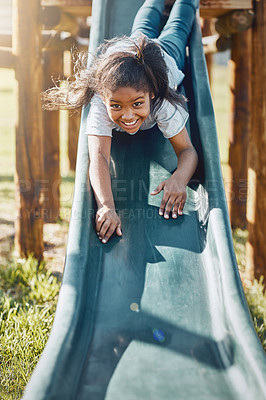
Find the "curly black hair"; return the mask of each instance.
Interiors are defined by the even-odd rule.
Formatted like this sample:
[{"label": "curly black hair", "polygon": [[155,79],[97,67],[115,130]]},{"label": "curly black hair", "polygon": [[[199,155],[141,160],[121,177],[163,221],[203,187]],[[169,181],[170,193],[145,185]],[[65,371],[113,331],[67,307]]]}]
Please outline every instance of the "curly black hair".
[{"label": "curly black hair", "polygon": [[120,87],[132,87],[138,91],[142,90],[149,92],[153,98],[151,102],[151,112],[159,108],[164,100],[167,100],[174,105],[178,104],[183,106],[185,102],[184,97],[174,88],[169,87],[167,68],[160,46],[142,34],[137,38],[132,38],[124,36],[105,41],[102,45],[98,47],[96,54],[88,66],[88,52],[81,52],[77,53],[74,61],[74,75],[69,79],[63,83],[60,80],[55,87],[49,89],[42,93],[43,109],[48,110],[66,109],[71,110],[75,110],[87,105],[95,94],[99,94],[103,97],[109,91],[114,92]]}]

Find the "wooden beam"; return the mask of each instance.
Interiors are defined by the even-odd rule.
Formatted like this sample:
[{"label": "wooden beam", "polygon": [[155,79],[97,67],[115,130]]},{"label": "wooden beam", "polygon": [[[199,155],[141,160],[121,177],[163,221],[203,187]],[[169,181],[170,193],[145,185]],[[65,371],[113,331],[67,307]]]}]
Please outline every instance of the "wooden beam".
[{"label": "wooden beam", "polygon": [[59,7],[53,7],[46,7],[42,8],[41,17],[44,27],[44,29],[52,29],[58,31],[58,32],[62,31],[69,32],[74,36],[76,35],[79,29],[79,26],[77,21],[75,17],[62,11]]},{"label": "wooden beam", "polygon": [[13,38],[13,52],[16,57],[16,78],[18,82],[18,122],[16,132],[16,208],[15,231],[15,250],[21,256],[27,256],[32,253],[40,260],[43,258],[43,224],[42,207],[43,193],[42,189],[43,177],[43,125],[40,98],[42,86],[41,31],[41,26],[39,18],[40,10],[39,0],[13,0],[13,6],[12,13],[13,19],[12,23],[14,31]]},{"label": "wooden beam", "polygon": [[216,35],[207,36],[202,38],[202,42],[205,55],[225,51],[231,48],[231,38],[220,37],[218,34],[214,34]]},{"label": "wooden beam", "polygon": [[47,7],[57,6],[65,12],[73,16],[79,16],[86,17],[90,15],[91,15],[92,4],[92,0],[42,0],[42,6]]},{"label": "wooden beam", "polygon": [[15,58],[13,54],[13,52],[11,48],[0,47],[0,68],[7,68],[11,69],[15,67]]},{"label": "wooden beam", "polygon": [[[68,154],[69,166],[70,170],[75,171],[76,167],[76,162],[78,142],[78,138],[80,125],[80,114],[74,115],[69,115],[71,113],[68,113],[68,143],[67,150],[68,148]],[[66,78],[73,76],[74,72],[74,65],[72,57],[70,52],[65,52],[64,56],[64,74]]]},{"label": "wooden beam", "polygon": [[[45,139],[44,144],[44,170],[45,192],[43,207],[43,215],[45,222],[56,222],[60,216],[60,184],[61,180],[60,173],[60,118],[59,111],[43,111],[44,127],[44,135]],[[63,52],[56,49],[53,51],[45,51],[43,55],[43,89],[45,90],[55,85],[52,79],[57,79],[63,75]]]},{"label": "wooden beam", "polygon": [[87,5],[88,6],[81,6],[83,7],[75,6],[60,6],[61,9],[66,13],[73,16],[78,17],[85,17],[90,16],[92,11],[92,7]]},{"label": "wooden beam", "polygon": [[76,167],[77,150],[78,146],[78,142],[80,123],[80,117],[79,115],[77,116],[69,116],[68,123],[68,152],[69,166],[70,170],[75,171]]},{"label": "wooden beam", "polygon": [[265,215],[266,217],[266,89],[265,85],[266,79],[266,50],[265,46],[266,28],[266,5],[265,1],[255,1],[255,13],[256,17],[252,32],[252,56],[251,109],[251,128],[248,143],[248,192],[247,209],[248,231],[248,239],[246,252],[247,268],[248,276],[251,280],[254,276],[258,278],[262,275],[266,276],[266,248],[265,244],[266,230]]},{"label": "wooden beam", "polygon": [[[205,51],[205,55],[207,67],[209,79],[210,84],[211,84],[212,72],[212,66],[213,62],[212,53],[206,53]],[[202,35],[203,37],[210,36],[211,34],[211,21],[207,19],[205,19],[203,20],[202,31]]]},{"label": "wooden beam", "polygon": [[6,33],[8,32],[0,32],[0,47],[4,47],[11,48],[12,46],[12,32]]},{"label": "wooden beam", "polygon": [[243,32],[232,35],[232,43],[231,58],[229,62],[230,76],[231,120],[229,143],[229,174],[228,178],[230,187],[228,193],[229,193],[228,200],[229,212],[232,228],[247,228],[246,217],[247,187],[247,160],[248,138],[251,126],[251,87],[250,83],[251,71],[251,30]]},{"label": "wooden beam", "polygon": [[221,16],[233,10],[243,10],[252,9],[253,7],[252,0],[200,0],[200,16],[204,18],[220,17]]},{"label": "wooden beam", "polygon": [[92,4],[92,0],[42,0],[41,3],[42,6],[59,6],[64,7],[66,6],[71,7],[75,6],[76,7],[82,7],[91,6]]},{"label": "wooden beam", "polygon": [[48,29],[47,30],[51,29],[60,23],[61,15],[62,17],[62,12],[60,8],[53,6],[51,7],[42,7],[41,12],[41,19],[44,26],[44,29]]},{"label": "wooden beam", "polygon": [[216,22],[215,27],[216,31],[221,35],[225,37],[228,37],[236,33],[245,31],[251,27],[254,19],[254,14],[253,10],[236,10],[222,17]]},{"label": "wooden beam", "polygon": [[59,35],[52,36],[54,35],[50,35],[46,37],[45,36],[45,40],[43,40],[43,45],[42,50],[45,51],[58,51],[62,53],[63,51],[78,47],[76,39],[72,36],[67,37],[67,38],[62,40],[57,36]]},{"label": "wooden beam", "polygon": [[[66,50],[70,50],[72,48],[77,48],[82,51],[87,49],[87,46],[79,44],[73,36],[70,36],[62,40],[56,35],[50,32],[48,34],[47,31],[42,33],[42,50],[56,51],[62,52]],[[12,45],[12,36],[11,34],[0,36],[0,68],[15,68],[15,58],[13,54]]]}]

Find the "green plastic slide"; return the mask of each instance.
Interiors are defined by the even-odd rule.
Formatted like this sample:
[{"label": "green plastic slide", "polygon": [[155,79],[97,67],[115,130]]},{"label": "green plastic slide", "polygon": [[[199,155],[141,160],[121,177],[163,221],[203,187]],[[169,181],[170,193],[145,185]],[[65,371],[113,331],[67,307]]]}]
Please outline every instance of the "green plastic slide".
[{"label": "green plastic slide", "polygon": [[[95,203],[88,181],[88,152],[87,137],[84,133],[88,108],[83,112],[79,141],[75,191],[69,234],[65,270],[54,325],[46,347],[24,395],[24,400],[177,400],[231,399],[252,400],[266,399],[266,361],[264,352],[253,327],[240,280],[234,252],[221,172],[214,116],[198,21],[195,21],[189,42],[184,87],[191,115],[188,128],[193,142],[199,154],[200,162],[195,175],[188,188],[188,197],[183,216],[176,219],[166,220],[158,215],[161,197],[148,195],[160,182],[169,176],[176,166],[176,158],[171,146],[156,127],[132,136],[118,132],[113,137],[111,166],[112,184],[116,205],[122,221],[123,238],[114,237],[106,244],[101,244],[94,230]],[[106,38],[129,33],[132,21],[143,0],[94,0],[90,46],[92,52]]]}]

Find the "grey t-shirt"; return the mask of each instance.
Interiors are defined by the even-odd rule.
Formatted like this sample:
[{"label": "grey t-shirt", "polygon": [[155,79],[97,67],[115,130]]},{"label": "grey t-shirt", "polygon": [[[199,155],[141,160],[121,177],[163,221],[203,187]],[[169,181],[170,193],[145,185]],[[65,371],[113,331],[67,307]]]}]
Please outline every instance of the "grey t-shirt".
[{"label": "grey t-shirt", "polygon": [[[188,113],[181,105],[173,105],[166,100],[164,100],[160,108],[152,115],[150,114],[140,127],[140,130],[145,130],[152,127],[156,124],[156,122],[164,137],[169,139],[179,133],[184,127],[188,118]],[[91,101],[91,105],[86,125],[85,133],[89,135],[108,136],[112,137],[112,130],[115,129],[119,131],[127,133],[110,119],[105,105],[100,95],[96,94]],[[183,80],[184,76],[183,72],[178,69],[174,59],[161,49],[164,58],[168,69],[168,74],[169,86],[173,88],[180,85]],[[107,55],[116,51],[129,51],[129,43],[119,41],[107,50]]]}]

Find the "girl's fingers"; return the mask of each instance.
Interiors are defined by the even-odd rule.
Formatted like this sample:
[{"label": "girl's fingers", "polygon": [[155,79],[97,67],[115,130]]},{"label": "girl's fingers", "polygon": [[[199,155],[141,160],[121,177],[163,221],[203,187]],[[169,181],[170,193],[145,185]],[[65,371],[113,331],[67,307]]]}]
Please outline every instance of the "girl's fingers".
[{"label": "girl's fingers", "polygon": [[170,211],[171,211],[174,204],[177,203],[178,203],[178,198],[172,197],[171,196],[168,200],[168,201],[165,208],[164,214],[164,218],[169,219]]},{"label": "girl's fingers", "polygon": [[104,221],[105,217],[102,213],[102,215],[97,213],[96,216],[97,220],[99,223]]},{"label": "girl's fingers", "polygon": [[149,194],[153,195],[157,195],[156,194],[160,193],[164,186],[164,182],[162,182]]},{"label": "girl's fingers", "polygon": [[117,227],[115,224],[111,224],[109,227],[102,240],[102,243],[106,243],[116,230],[116,234],[119,236],[122,236],[121,226],[120,223]]},{"label": "girl's fingers", "polygon": [[178,214],[181,215],[183,214],[183,209],[186,202],[187,196],[186,192],[182,197],[182,201],[181,199],[178,209]]},{"label": "girl's fingers", "polygon": [[174,206],[173,208],[172,215],[173,218],[177,218],[178,216],[179,214],[179,216],[183,215],[183,210],[185,203],[186,199],[186,195],[185,197],[183,196],[180,201],[177,201]]},{"label": "girl's fingers", "polygon": [[95,218],[96,226],[99,226],[97,227],[101,226],[104,221],[103,215],[102,215],[98,212],[97,211]]},{"label": "girl's fingers", "polygon": [[115,230],[115,226],[111,225],[105,234],[102,240],[102,243],[106,243],[112,235],[113,234]]},{"label": "girl's fingers", "polygon": [[98,235],[100,231],[103,224],[103,222],[99,222],[96,218],[96,231]]},{"label": "girl's fingers", "polygon": [[99,223],[96,219],[96,231],[99,238],[102,242],[102,243],[106,243],[115,231],[118,236],[122,236],[121,224],[119,224],[117,225],[107,220],[106,221],[102,221]]},{"label": "girl's fingers", "polygon": [[178,215],[182,215],[183,213],[183,209],[185,204],[185,200],[183,198],[179,204],[178,209]]},{"label": "girl's fingers", "polygon": [[162,199],[159,211],[159,215],[162,215],[160,216],[164,215],[165,211],[165,208],[167,203],[169,199],[169,194],[168,196],[165,192],[163,198],[164,199]]},{"label": "girl's fingers", "polygon": [[182,197],[172,198],[174,197],[169,197],[167,202],[164,205],[164,210],[162,207],[162,203],[161,205],[159,213],[161,212],[160,216],[161,215],[164,215],[164,218],[169,219],[170,213],[172,209],[172,218],[177,218],[178,216],[183,214],[183,209],[185,204],[186,198],[186,196],[180,196]]},{"label": "girl's fingers", "polygon": [[99,235],[99,239],[102,240],[104,239],[109,228],[111,224],[109,223],[111,222],[105,221],[102,225],[99,231],[98,230]]},{"label": "girl's fingers", "polygon": [[176,219],[178,216],[178,210],[180,202],[178,205],[178,202],[175,202],[172,212],[172,218]]},{"label": "girl's fingers", "polygon": [[121,225],[119,224],[116,229],[116,233],[118,236],[122,236],[122,234]]}]

